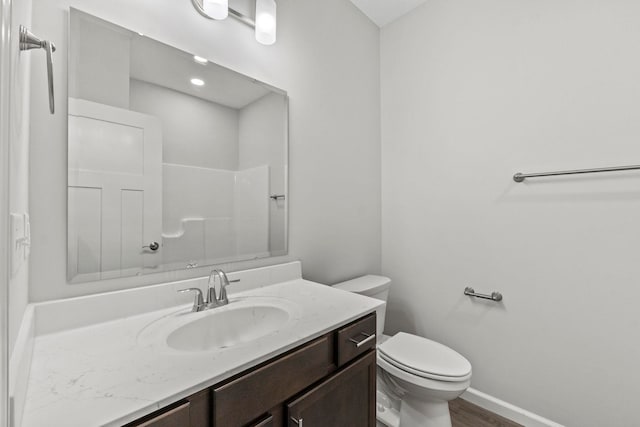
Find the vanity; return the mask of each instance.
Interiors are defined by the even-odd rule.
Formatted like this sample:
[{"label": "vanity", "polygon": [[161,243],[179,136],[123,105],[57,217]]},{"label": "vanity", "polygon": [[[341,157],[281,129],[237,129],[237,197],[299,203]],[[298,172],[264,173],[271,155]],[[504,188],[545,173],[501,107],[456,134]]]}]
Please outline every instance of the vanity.
[{"label": "vanity", "polygon": [[[35,333],[32,362],[23,420],[23,427],[50,425],[55,426],[199,427],[210,426],[374,426],[376,369],[375,343],[376,311],[385,309],[383,302],[301,279],[299,262],[229,274],[230,278],[241,281],[229,287],[230,304],[201,312],[191,312],[190,296],[177,293],[179,289],[195,286],[206,288],[206,279],[197,279],[111,293],[35,304]],[[208,323],[208,336],[197,329]]]},{"label": "vanity", "polygon": [[243,426],[262,427],[271,426],[322,425],[375,426],[375,378],[376,372],[375,341],[363,342],[375,333],[375,312],[311,341],[244,372],[131,423],[126,427],[156,427],[167,426],[182,427]]}]

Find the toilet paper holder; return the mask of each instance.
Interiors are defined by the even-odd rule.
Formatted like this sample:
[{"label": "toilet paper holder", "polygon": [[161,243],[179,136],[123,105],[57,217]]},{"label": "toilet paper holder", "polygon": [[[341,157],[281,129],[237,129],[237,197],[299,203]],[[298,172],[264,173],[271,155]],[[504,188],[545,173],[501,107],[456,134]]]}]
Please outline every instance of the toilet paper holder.
[{"label": "toilet paper holder", "polygon": [[503,297],[501,293],[496,291],[495,291],[490,294],[486,294],[476,293],[473,287],[466,287],[464,290],[464,295],[465,295],[478,298],[491,300],[497,302],[498,302],[502,301]]}]

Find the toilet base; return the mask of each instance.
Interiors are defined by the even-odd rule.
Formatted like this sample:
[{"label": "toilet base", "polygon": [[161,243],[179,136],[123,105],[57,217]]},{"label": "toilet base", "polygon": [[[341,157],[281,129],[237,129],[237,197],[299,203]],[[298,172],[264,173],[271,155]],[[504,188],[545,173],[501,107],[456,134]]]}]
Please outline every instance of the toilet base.
[{"label": "toilet base", "polygon": [[[412,402],[410,400],[394,401],[385,393],[379,389],[377,393],[376,427],[452,427],[448,403],[445,401],[436,401],[424,402],[426,401]],[[400,410],[396,409],[400,405]]]},{"label": "toilet base", "polygon": [[379,385],[377,392],[376,405],[376,427],[399,427],[399,410],[398,412],[399,402],[394,402],[381,390]]},{"label": "toilet base", "polygon": [[401,402],[400,413],[400,418],[399,427],[452,427],[448,403],[447,401],[428,400],[420,399],[414,399],[406,395]]}]

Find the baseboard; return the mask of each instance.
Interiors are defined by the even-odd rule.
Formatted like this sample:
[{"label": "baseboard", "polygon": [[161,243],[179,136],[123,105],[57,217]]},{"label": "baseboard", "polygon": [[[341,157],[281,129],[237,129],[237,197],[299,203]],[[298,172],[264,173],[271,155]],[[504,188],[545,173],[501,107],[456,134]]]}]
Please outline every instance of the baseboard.
[{"label": "baseboard", "polygon": [[504,401],[472,388],[468,388],[460,397],[465,400],[508,419],[527,427],[564,427],[564,426],[516,406]]}]

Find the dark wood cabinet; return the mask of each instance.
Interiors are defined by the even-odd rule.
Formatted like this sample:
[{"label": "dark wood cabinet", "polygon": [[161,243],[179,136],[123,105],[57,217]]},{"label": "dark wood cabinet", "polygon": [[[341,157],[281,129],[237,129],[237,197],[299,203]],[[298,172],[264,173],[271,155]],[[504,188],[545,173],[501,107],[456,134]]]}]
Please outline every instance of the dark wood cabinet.
[{"label": "dark wood cabinet", "polygon": [[303,425],[307,427],[321,426],[342,427],[368,427],[375,426],[375,405],[376,375],[376,360],[375,351],[369,351],[366,355],[300,396],[287,405],[287,427],[299,427]]},{"label": "dark wood cabinet", "polygon": [[127,425],[124,427],[300,427],[375,427],[375,417],[376,367],[375,338],[376,319],[372,313],[231,378]]},{"label": "dark wood cabinet", "polygon": [[260,367],[238,377],[220,386],[213,386],[213,399],[214,426],[243,426],[270,410],[324,377],[335,369],[331,352],[332,335],[325,335]]}]

